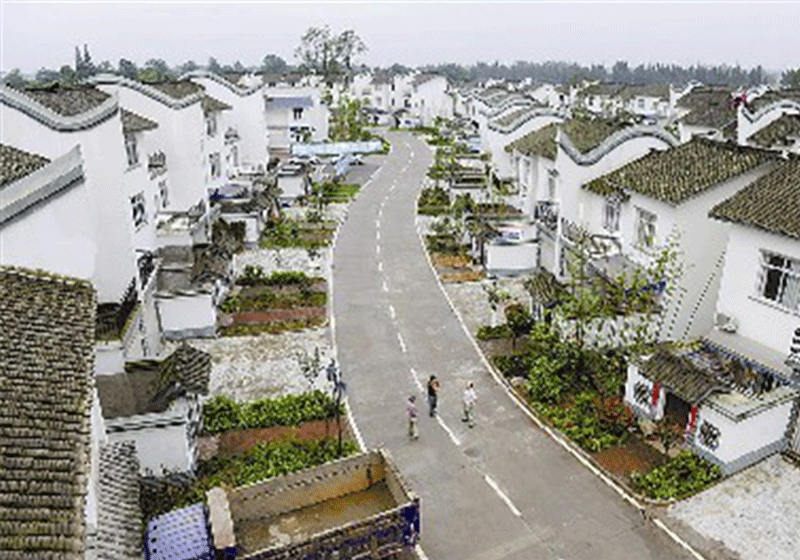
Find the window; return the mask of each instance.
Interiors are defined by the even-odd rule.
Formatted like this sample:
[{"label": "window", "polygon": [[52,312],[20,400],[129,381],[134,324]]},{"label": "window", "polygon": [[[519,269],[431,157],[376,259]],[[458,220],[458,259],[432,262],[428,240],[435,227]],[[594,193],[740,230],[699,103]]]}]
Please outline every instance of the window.
[{"label": "window", "polygon": [[166,209],[169,203],[167,181],[163,180],[158,183],[159,189],[159,194],[161,202],[161,208]]},{"label": "window", "polygon": [[127,159],[129,167],[132,167],[138,164],[138,154],[136,140],[135,135],[131,134],[125,134],[124,136]]},{"label": "window", "polygon": [[774,302],[783,307],[796,311],[800,311],[800,261],[774,253],[762,252],[760,295],[769,300]]},{"label": "window", "polygon": [[603,223],[606,230],[611,233],[615,233],[619,231],[620,213],[620,207],[621,209],[620,201],[616,198],[607,198],[604,207],[604,216]]},{"label": "window", "polygon": [[147,223],[144,193],[141,192],[131,197],[132,213],[132,217],[134,225],[137,230]]},{"label": "window", "polygon": [[231,156],[232,164],[234,167],[238,167],[239,163],[238,162],[238,149],[235,145],[231,147]]},{"label": "window", "polygon": [[640,98],[637,100],[638,106],[640,109],[644,109],[645,107],[645,99],[641,98]]},{"label": "window", "polygon": [[554,170],[550,170],[548,173],[548,200],[554,201],[556,196],[556,185],[558,174],[558,172]]},{"label": "window", "polygon": [[293,116],[294,120],[301,120],[303,116],[303,108],[294,108],[293,111]]},{"label": "window", "polygon": [[205,120],[206,122],[206,130],[207,136],[212,137],[216,135],[217,130],[217,126],[216,115],[212,113],[207,115]]},{"label": "window", "polygon": [[636,237],[637,245],[641,248],[651,248],[655,245],[656,227],[656,215],[640,208],[637,208]]},{"label": "window", "polygon": [[219,152],[215,152],[217,153],[210,154],[209,158],[210,164],[210,170],[211,178],[214,179],[221,177],[221,160]]}]

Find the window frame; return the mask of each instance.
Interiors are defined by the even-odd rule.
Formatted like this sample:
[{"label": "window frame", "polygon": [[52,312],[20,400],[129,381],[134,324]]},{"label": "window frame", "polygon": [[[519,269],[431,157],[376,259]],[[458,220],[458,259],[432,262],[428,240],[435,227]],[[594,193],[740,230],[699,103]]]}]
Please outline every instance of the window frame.
[{"label": "window frame", "polygon": [[[642,249],[648,250],[654,248],[657,234],[657,214],[640,207],[636,207],[637,212],[635,224],[635,232],[636,246]],[[649,238],[645,237],[643,240],[642,233],[643,233],[642,226],[646,224],[652,227],[652,233]]]},{"label": "window frame", "polygon": [[[796,313],[800,313],[800,259],[772,251],[760,249],[759,268],[758,297],[785,310]],[[766,293],[770,288],[771,278],[775,278],[774,292],[771,296]],[[783,259],[783,264],[768,261],[769,259]],[[769,275],[777,272],[777,277]],[[793,279],[794,283],[789,283],[788,279]],[[793,294],[787,290],[796,290]],[[792,297],[795,301],[787,300]]]},{"label": "window frame", "polygon": [[217,123],[216,114],[212,112],[207,114],[205,118],[206,130],[206,134],[208,137],[212,137],[216,136],[217,132]]},{"label": "window frame", "polygon": [[135,133],[124,133],[124,141],[128,166],[130,168],[137,166],[139,163],[139,158],[137,141]]},{"label": "window frame", "polygon": [[216,179],[222,176],[222,171],[221,158],[219,152],[215,152],[210,154],[209,153],[210,175],[211,179]]},{"label": "window frame", "polygon": [[294,107],[293,110],[293,119],[296,121],[302,120],[303,116],[303,108],[301,107]]},{"label": "window frame", "polygon": [[142,227],[148,223],[147,220],[146,201],[143,190],[130,198],[132,210],[132,218],[135,231],[139,231]]},{"label": "window frame", "polygon": [[606,197],[603,209],[603,226],[606,231],[612,234],[618,233],[620,229],[621,207],[621,201],[616,197]]}]

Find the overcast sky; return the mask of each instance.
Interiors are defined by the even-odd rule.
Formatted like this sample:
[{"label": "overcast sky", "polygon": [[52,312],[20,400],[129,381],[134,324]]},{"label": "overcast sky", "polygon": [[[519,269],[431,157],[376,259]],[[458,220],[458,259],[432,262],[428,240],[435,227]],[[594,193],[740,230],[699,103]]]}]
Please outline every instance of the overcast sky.
[{"label": "overcast sky", "polygon": [[329,24],[334,32],[353,28],[370,49],[360,60],[366,64],[384,66],[397,62],[411,66],[443,62],[465,63],[561,60],[610,65],[621,59],[633,64],[653,62],[675,63],[688,66],[696,63],[741,65],[748,68],[760,64],[769,70],[800,66],[800,3],[735,3],[722,1],[703,3],[411,3],[389,2],[351,3],[199,2],[46,2],[1,0],[2,36],[0,67],[6,71],[18,67],[28,74],[42,67],[57,68],[74,62],[74,46],[87,43],[94,62],[109,60],[116,66],[120,58],[128,58],[140,65],[150,58],[162,58],[172,65],[191,60],[204,65],[212,55],[223,65],[239,60],[247,66],[259,64],[265,54],[274,53],[294,64],[293,52],[307,27]]}]

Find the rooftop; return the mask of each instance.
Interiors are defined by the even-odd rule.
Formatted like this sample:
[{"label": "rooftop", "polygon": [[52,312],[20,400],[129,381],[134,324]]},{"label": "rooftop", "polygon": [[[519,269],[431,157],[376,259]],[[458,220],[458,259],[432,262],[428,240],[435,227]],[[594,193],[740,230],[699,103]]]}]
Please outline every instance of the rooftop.
[{"label": "rooftop", "polygon": [[771,90],[756,98],[751,101],[748,100],[748,105],[753,112],[756,112],[766,106],[782,100],[791,100],[800,103],[800,89],[792,88],[786,88],[788,89],[775,90]]},{"label": "rooftop", "polygon": [[599,83],[590,85],[578,92],[578,96],[585,97],[583,96],[597,95],[616,96],[620,94],[626,86],[620,84],[610,83]]},{"label": "rooftop", "polygon": [[207,113],[232,109],[232,106],[208,95],[204,95],[201,102],[201,105],[204,113]]},{"label": "rooftop", "polygon": [[100,90],[93,86],[79,85],[67,87],[56,83],[46,87],[22,89],[21,93],[62,116],[74,116],[88,111],[100,105],[112,96]]},{"label": "rooftop", "polygon": [[709,213],[710,217],[754,227],[800,240],[800,158],[793,156],[789,160],[780,162],[778,166],[729,198],[715,206]]},{"label": "rooftop", "polygon": [[90,451],[90,421],[94,367],[94,327],[95,293],[89,282],[51,275],[43,272],[5,266],[0,268],[0,348],[4,357],[0,375],[0,463],[4,469],[0,489],[0,547],[10,559],[14,554],[69,560],[84,559],[86,529],[84,511]]},{"label": "rooftop", "polygon": [[645,97],[653,97],[665,100],[669,99],[670,92],[670,88],[668,84],[641,84],[637,85],[630,85],[625,87],[620,94],[623,99],[628,100],[638,96]]},{"label": "rooftop", "polygon": [[203,87],[188,80],[181,80],[177,81],[171,81],[159,82],[148,84],[156,89],[176,99],[181,99],[191,95],[201,93],[204,91]]},{"label": "rooftop", "polygon": [[98,487],[98,509],[101,514],[98,519],[97,558],[112,558],[118,560],[133,560],[142,558],[141,517],[139,483],[139,466],[135,443],[131,441],[108,442],[100,447]]},{"label": "rooftop", "polygon": [[557,129],[557,124],[553,123],[545,126],[522,137],[507,145],[505,150],[510,152],[515,150],[525,155],[537,155],[545,157],[552,160],[555,160],[557,150],[555,141]]},{"label": "rooftop", "polygon": [[146,118],[126,109],[120,109],[120,113],[122,122],[122,128],[124,133],[132,133],[155,129],[158,127],[158,123]]},{"label": "rooftop", "polygon": [[26,176],[43,167],[51,161],[40,155],[27,152],[5,144],[0,144],[0,187],[13,182]]},{"label": "rooftop", "polygon": [[800,115],[783,114],[777,119],[758,131],[751,135],[747,140],[756,145],[765,148],[776,148],[789,147],[794,144],[793,138],[800,138]]},{"label": "rooftop", "polygon": [[685,125],[702,126],[722,129],[732,121],[736,121],[736,112],[732,103],[732,92],[729,88],[711,87],[696,87],[678,100],[677,105],[682,108],[689,109],[688,113],[680,119]]},{"label": "rooftop", "polygon": [[144,360],[125,363],[125,372],[109,375],[100,375],[95,378],[104,416],[108,419],[133,416],[142,414],[164,412],[175,398],[187,393],[207,394],[211,367],[211,356],[183,342],[166,360]]},{"label": "rooftop", "polygon": [[672,204],[677,205],[713,187],[753,169],[773,159],[775,155],[762,150],[695,137],[688,142],[667,150],[653,150],[648,154],[612,172],[597,178],[584,185],[586,189],[602,196],[618,193],[627,196],[631,191]]}]

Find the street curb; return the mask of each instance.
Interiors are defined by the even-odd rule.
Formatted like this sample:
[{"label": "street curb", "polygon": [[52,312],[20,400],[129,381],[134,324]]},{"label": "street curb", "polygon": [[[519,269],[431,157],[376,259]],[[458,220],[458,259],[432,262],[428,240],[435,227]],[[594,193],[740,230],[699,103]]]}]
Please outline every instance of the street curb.
[{"label": "street curb", "polygon": [[689,544],[667,527],[660,519],[652,518],[646,515],[647,509],[633,496],[622,487],[612,480],[596,466],[579,450],[570,442],[535,416],[528,408],[500,377],[485,356],[457,310],[445,288],[433,264],[418,225],[415,223],[418,238],[429,267],[451,310],[478,354],[482,362],[497,383],[524,414],[552,439],[574,457],[586,468],[627,502],[641,513],[643,517],[648,518],[676,543],[698,560],[708,560]]}]

